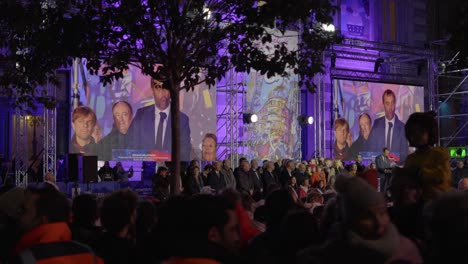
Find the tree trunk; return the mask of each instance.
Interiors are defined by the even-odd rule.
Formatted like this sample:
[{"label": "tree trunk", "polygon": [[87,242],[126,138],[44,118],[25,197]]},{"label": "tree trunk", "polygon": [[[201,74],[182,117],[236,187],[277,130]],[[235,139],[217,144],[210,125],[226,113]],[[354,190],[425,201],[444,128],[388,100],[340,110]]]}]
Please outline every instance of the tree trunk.
[{"label": "tree trunk", "polygon": [[179,101],[180,87],[180,83],[172,83],[172,86],[170,90],[171,100],[171,110],[172,138],[172,143],[171,167],[170,190],[170,194],[179,194],[180,190],[181,182],[180,183],[181,175],[181,168],[180,164],[181,160],[180,137],[180,105]]}]

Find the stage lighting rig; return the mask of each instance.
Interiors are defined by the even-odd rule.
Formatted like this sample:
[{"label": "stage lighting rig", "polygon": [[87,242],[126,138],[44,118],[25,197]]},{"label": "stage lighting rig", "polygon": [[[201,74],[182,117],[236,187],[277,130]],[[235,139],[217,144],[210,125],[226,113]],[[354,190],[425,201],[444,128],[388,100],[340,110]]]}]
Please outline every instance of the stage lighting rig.
[{"label": "stage lighting rig", "polygon": [[243,123],[245,124],[256,123],[258,120],[258,116],[256,114],[248,113],[243,113]]},{"label": "stage lighting rig", "polygon": [[314,121],[314,120],[313,116],[300,115],[299,117],[298,115],[298,121],[300,125],[312,125]]}]

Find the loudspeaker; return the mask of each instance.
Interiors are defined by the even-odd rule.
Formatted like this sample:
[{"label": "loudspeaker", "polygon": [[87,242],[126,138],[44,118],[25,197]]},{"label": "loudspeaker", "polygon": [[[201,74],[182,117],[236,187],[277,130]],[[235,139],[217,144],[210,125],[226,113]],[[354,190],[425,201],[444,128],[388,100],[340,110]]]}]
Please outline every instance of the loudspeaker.
[{"label": "loudspeaker", "polygon": [[81,182],[85,183],[98,182],[97,172],[98,172],[97,166],[98,164],[98,157],[96,156],[83,156],[83,181]]},{"label": "loudspeaker", "polygon": [[66,155],[66,161],[65,159],[66,164],[65,164],[68,177],[68,181],[71,182],[78,181],[79,183],[81,178],[82,180],[82,158],[82,154],[73,154],[69,153],[71,154]]},{"label": "loudspeaker", "polygon": [[68,179],[69,182],[73,182],[76,181],[80,183],[85,183],[98,182],[97,173],[97,160],[98,160],[97,156],[84,156],[81,154],[68,154],[66,160],[66,164]]}]

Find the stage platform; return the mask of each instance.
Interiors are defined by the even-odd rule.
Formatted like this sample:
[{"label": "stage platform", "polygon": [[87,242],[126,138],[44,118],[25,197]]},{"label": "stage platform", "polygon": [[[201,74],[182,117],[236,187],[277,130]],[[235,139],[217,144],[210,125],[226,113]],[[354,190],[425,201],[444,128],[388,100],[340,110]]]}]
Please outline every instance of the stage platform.
[{"label": "stage platform", "polygon": [[[152,196],[152,182],[148,180],[146,181],[137,181],[115,182],[116,181],[93,183],[77,183],[80,193],[90,193],[94,194],[98,196],[102,196],[112,192],[116,190],[125,188],[129,188],[137,192],[140,197]],[[64,182],[57,182],[57,186],[59,187],[60,191],[66,194],[70,198],[74,197],[74,193],[75,183],[71,182],[66,183]],[[38,187],[44,186],[43,182],[38,183],[30,183],[29,186]]]}]

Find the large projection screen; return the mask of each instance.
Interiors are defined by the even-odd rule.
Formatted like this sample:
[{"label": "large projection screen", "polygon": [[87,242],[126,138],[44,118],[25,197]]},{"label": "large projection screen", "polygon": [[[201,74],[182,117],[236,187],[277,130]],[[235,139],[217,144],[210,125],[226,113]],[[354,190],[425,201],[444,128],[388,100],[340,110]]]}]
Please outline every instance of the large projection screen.
[{"label": "large projection screen", "polygon": [[[149,76],[143,75],[137,67],[129,66],[129,69],[123,72],[123,78],[105,85],[101,82],[99,76],[89,74],[85,68],[73,77],[87,84],[80,88],[80,107],[72,112],[71,137],[69,148],[69,153],[81,153],[85,155],[97,155],[99,160],[110,161],[171,161],[171,143],[172,133],[169,92],[159,87]],[[181,118],[180,122],[181,134],[181,160],[186,161],[193,159],[204,160],[215,160],[217,140],[216,135],[216,89],[210,89],[206,84],[200,84],[192,91],[181,91],[180,102]],[[92,127],[93,121],[92,115],[96,115],[96,124]],[[90,109],[92,113],[88,114]]]},{"label": "large projection screen", "polygon": [[[355,160],[359,153],[364,159],[373,160],[386,146],[390,151],[390,157],[397,163],[403,162],[408,154],[409,146],[405,136],[404,125],[411,113],[424,111],[424,87],[398,84],[357,81],[334,79],[334,85],[336,106],[340,117],[333,122],[334,140],[334,158],[342,160]],[[349,132],[345,127],[349,126]]]}]

